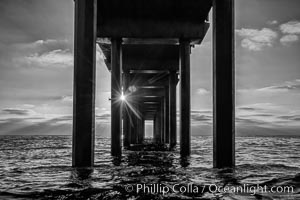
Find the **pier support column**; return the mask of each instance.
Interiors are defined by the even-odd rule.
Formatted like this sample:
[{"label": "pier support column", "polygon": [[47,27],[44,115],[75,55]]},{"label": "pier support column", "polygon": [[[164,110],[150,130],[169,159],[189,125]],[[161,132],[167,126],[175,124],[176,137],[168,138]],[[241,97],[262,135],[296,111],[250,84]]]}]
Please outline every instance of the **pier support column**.
[{"label": "pier support column", "polygon": [[131,111],[130,113],[131,115],[130,121],[131,119],[130,126],[130,144],[135,144],[136,142],[136,130],[135,132],[136,127],[135,129],[136,123],[136,117],[134,113],[134,112]]},{"label": "pier support column", "polygon": [[[135,112],[134,114],[134,111],[131,111],[131,125],[130,138],[131,144],[137,144],[138,142],[138,137],[137,132],[138,134],[137,127],[137,122],[138,119]],[[137,109],[137,104],[132,102],[131,105],[133,110],[137,111],[138,107]]]},{"label": "pier support column", "polygon": [[75,19],[74,64],[74,83],[73,106],[73,132],[72,155],[72,165],[75,167],[91,167],[94,163],[95,117],[95,69],[96,47],[96,34],[97,4],[96,0],[83,1],[77,0],[75,2]]},{"label": "pier support column", "polygon": [[136,126],[137,130],[137,143],[140,144],[141,140],[140,141],[141,135],[140,136],[141,132],[141,121],[138,117],[137,120],[137,128]]},{"label": "pier support column", "polygon": [[111,41],[112,48],[111,53],[111,108],[111,155],[114,156],[120,156],[121,154],[121,134],[122,130],[121,121],[121,103],[120,96],[122,92],[121,85],[121,71],[122,67],[121,65],[122,61],[121,44],[121,39],[119,38],[112,38]]},{"label": "pier support column", "polygon": [[160,112],[161,110],[160,118],[161,116],[160,129],[160,143],[164,143],[165,141],[164,142],[165,134],[165,97],[163,97],[161,101],[161,108]]},{"label": "pier support column", "polygon": [[[139,116],[137,119],[137,128],[136,126],[137,132],[137,143],[140,144],[142,143],[142,119],[141,117],[143,116]],[[139,104],[138,109],[138,113],[142,113],[140,111],[141,107]]]},{"label": "pier support column", "polygon": [[[134,130],[133,126],[134,114],[128,106],[128,134],[129,146],[127,147],[130,147],[130,144],[133,144],[133,128]],[[132,105],[131,101],[130,104]]]},{"label": "pier support column", "polygon": [[153,121],[153,142],[155,142],[156,143],[158,139],[157,138],[157,114],[158,116],[157,112],[156,114]]},{"label": "pier support column", "polygon": [[153,131],[152,135],[153,133],[152,137],[153,137],[152,141],[155,142],[156,140],[156,134],[155,136],[156,132],[156,127],[155,118],[156,118],[154,115],[153,122]]},{"label": "pier support column", "polygon": [[143,119],[142,122],[142,142],[144,142],[145,138],[145,119]]},{"label": "pier support column", "polygon": [[215,168],[231,167],[235,165],[235,73],[234,50],[234,0],[214,0],[213,3],[213,87],[214,91],[213,100],[213,105],[214,109],[213,114],[213,135],[214,139],[213,146],[213,164]]},{"label": "pier support column", "polygon": [[[130,143],[130,135],[129,137],[130,125],[129,112],[130,108],[128,107],[126,102],[123,102],[123,146],[126,147],[124,148],[129,147]],[[129,72],[124,71],[123,76],[123,80],[124,86],[123,90],[125,97],[127,97],[129,93],[128,89],[130,80],[129,73]],[[126,99],[125,101],[127,101]]]},{"label": "pier support column", "polygon": [[155,142],[157,143],[161,143],[162,129],[162,115],[161,117],[162,110],[162,106],[160,102],[159,108],[156,115],[154,124],[155,126]]},{"label": "pier support column", "polygon": [[171,86],[167,86],[165,89],[165,107],[164,105],[165,109],[165,134],[164,141],[165,143],[169,143],[170,141],[170,130],[169,132],[170,124],[170,120],[169,111],[170,111],[169,107],[170,103],[169,98],[169,87]]},{"label": "pier support column", "polygon": [[[136,115],[134,115],[134,126],[133,127],[134,131],[133,129],[134,135],[134,144],[137,144],[138,142],[138,127],[137,129],[138,125],[138,116]],[[138,108],[138,106],[136,103],[135,105],[135,109],[137,112]]]},{"label": "pier support column", "polygon": [[142,117],[140,120],[139,118],[139,129],[138,127],[139,133],[138,131],[139,139],[139,144],[141,144],[143,142],[144,138],[144,132],[143,128],[144,130],[143,125],[144,121]]},{"label": "pier support column", "polygon": [[189,156],[190,154],[190,41],[188,40],[180,40],[180,150],[181,156]]},{"label": "pier support column", "polygon": [[176,132],[177,127],[176,112],[176,82],[177,76],[176,72],[170,72],[169,85],[169,101],[170,101],[169,105],[169,109],[170,129],[169,127],[170,133],[170,148],[173,148],[176,144],[177,136]]}]

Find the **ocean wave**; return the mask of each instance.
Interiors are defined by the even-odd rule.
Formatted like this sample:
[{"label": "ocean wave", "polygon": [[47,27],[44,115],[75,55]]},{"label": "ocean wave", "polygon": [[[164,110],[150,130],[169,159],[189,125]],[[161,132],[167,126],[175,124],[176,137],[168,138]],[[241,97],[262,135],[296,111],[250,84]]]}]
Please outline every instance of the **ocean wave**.
[{"label": "ocean wave", "polygon": [[[254,196],[236,194],[220,193],[214,194],[207,191],[198,195],[184,194],[170,194],[166,195],[156,194],[143,194],[129,193],[124,190],[124,185],[143,183],[147,184],[158,183],[167,185],[178,184],[182,185],[190,183],[200,186],[208,184],[231,185],[238,185],[247,184],[251,185],[262,184],[269,186],[278,186],[291,185],[295,187],[296,193],[288,196],[295,199],[299,198],[300,178],[299,172],[300,170],[299,149],[290,147],[300,143],[300,138],[286,142],[286,138],[281,139],[275,138],[237,138],[238,146],[236,150],[237,164],[236,168],[218,169],[212,169],[212,137],[194,137],[192,141],[192,156],[186,159],[180,158],[179,147],[172,151],[155,151],[148,149],[150,151],[135,150],[137,151],[125,150],[120,160],[110,156],[110,140],[97,138],[96,143],[94,168],[83,169],[71,167],[71,137],[42,136],[37,138],[33,137],[29,139],[22,137],[5,137],[5,143],[0,143],[0,199],[111,199],[184,199],[192,199],[285,199],[286,196],[276,196],[268,194],[258,194]],[[279,142],[282,145],[276,146]]]}]

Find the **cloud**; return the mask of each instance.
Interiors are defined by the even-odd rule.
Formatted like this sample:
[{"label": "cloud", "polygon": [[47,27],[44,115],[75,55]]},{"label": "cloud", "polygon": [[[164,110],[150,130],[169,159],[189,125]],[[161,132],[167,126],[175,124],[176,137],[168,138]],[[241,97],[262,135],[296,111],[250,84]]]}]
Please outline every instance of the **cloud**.
[{"label": "cloud", "polygon": [[273,21],[269,21],[266,23],[270,25],[274,25],[278,24],[278,21],[277,20],[271,20]]},{"label": "cloud", "polygon": [[197,92],[197,94],[201,95],[205,95],[209,93],[209,91],[207,89],[203,88],[198,88],[196,92]]},{"label": "cloud", "polygon": [[267,123],[265,121],[256,119],[254,118],[240,117],[236,117],[236,120],[235,118],[236,123],[247,125],[249,126],[250,125],[266,125]]},{"label": "cloud", "polygon": [[264,28],[260,30],[256,29],[247,29],[243,28],[239,30],[236,30],[236,32],[239,36],[243,38],[241,42],[241,46],[252,51],[259,51],[266,47],[270,47],[274,45],[273,44],[278,35],[277,32],[273,31],[273,30],[268,28]]},{"label": "cloud", "polygon": [[24,104],[21,106],[28,108],[34,108],[35,106],[36,105],[28,104]]},{"label": "cloud", "polygon": [[3,112],[7,114],[17,115],[21,115],[23,116],[28,115],[32,112],[31,111],[26,109],[12,108],[6,108],[1,110],[3,111]]},{"label": "cloud", "polygon": [[111,114],[109,113],[103,113],[105,114],[100,114],[96,115],[96,119],[99,120],[109,121],[111,117]]},{"label": "cloud", "polygon": [[212,113],[211,111],[207,112],[207,111],[196,110],[192,110],[191,113],[191,118],[192,124],[196,124],[200,125],[207,124],[211,124],[212,122]]},{"label": "cloud", "polygon": [[300,34],[300,22],[298,21],[289,21],[289,22],[282,24],[279,27],[282,33],[284,34],[286,34],[281,37],[280,42],[284,45],[288,45],[299,40],[299,36],[296,34]]},{"label": "cloud", "polygon": [[287,92],[285,91],[300,89],[300,85],[283,85],[281,86],[271,86],[258,89],[257,91],[266,92]]},{"label": "cloud", "polygon": [[61,120],[53,119],[40,119],[38,122],[30,119],[31,120],[24,118],[9,118],[0,122],[0,135],[62,135],[71,134],[72,132],[72,127],[71,123],[62,123]]},{"label": "cloud", "polygon": [[65,124],[72,124],[72,119],[73,119],[72,115],[66,115],[64,116],[60,116],[53,118],[49,120],[48,121],[48,122],[62,124],[62,123]]},{"label": "cloud", "polygon": [[296,91],[300,91],[300,79],[297,79],[293,81],[288,81],[280,85],[269,86],[267,87],[257,89],[257,91],[262,92],[279,92]]},{"label": "cloud", "polygon": [[46,44],[47,45],[51,44],[55,43],[53,44],[63,41],[67,41],[65,40],[57,40],[51,39],[48,39],[44,40],[38,40],[32,43],[38,45],[42,45]]},{"label": "cloud", "polygon": [[289,45],[291,43],[295,42],[299,40],[299,37],[297,35],[291,34],[289,35],[283,35],[285,36],[281,37],[280,42],[284,45]]},{"label": "cloud", "polygon": [[213,119],[209,116],[203,115],[193,115],[191,116],[192,120],[197,121],[210,121]]},{"label": "cloud", "polygon": [[282,115],[278,113],[269,113],[273,111],[269,110],[269,111],[266,110],[262,112],[269,112],[268,114],[266,113],[256,113],[256,112],[245,114],[238,113],[235,120],[238,127],[242,127],[244,126],[249,127],[253,127],[255,130],[255,127],[261,127],[273,129],[280,128],[284,128],[288,129],[292,127],[296,127],[300,128],[299,125],[299,121],[300,119],[299,114],[287,116]]},{"label": "cloud", "polygon": [[73,101],[73,96],[71,95],[66,95],[61,97],[61,101],[68,103],[72,103]]},{"label": "cloud", "polygon": [[[72,135],[72,115],[61,115],[51,118],[36,117],[18,118],[10,118],[0,119],[0,135]],[[95,124],[96,128],[96,134],[107,137],[110,136],[110,124],[100,120],[96,120]],[[99,116],[103,119],[108,117],[106,114]]]},{"label": "cloud", "polygon": [[47,39],[43,40],[38,40],[33,42],[23,43],[18,43],[11,45],[13,46],[15,50],[19,51],[19,53],[27,53],[31,54],[35,53],[42,54],[58,49],[70,49],[72,48],[72,44],[69,40],[51,39]]},{"label": "cloud", "polygon": [[249,95],[250,94],[255,95],[271,93],[277,93],[279,94],[283,92],[296,92],[296,93],[300,92],[300,79],[296,79],[292,81],[288,81],[281,83],[275,84],[273,85],[260,88],[244,89],[238,89],[237,92],[239,95],[243,95],[245,94]]},{"label": "cloud", "polygon": [[25,57],[25,61],[27,61],[29,65],[31,65],[43,67],[53,66],[60,67],[67,67],[72,65],[73,63],[73,56],[71,52],[67,49],[66,50],[58,49],[39,55],[40,54],[36,53]]},{"label": "cloud", "polygon": [[291,114],[287,116],[285,112],[281,112],[283,111],[277,106],[277,108],[274,104],[273,107],[270,103],[270,105],[263,106],[263,104],[259,105],[258,105],[252,104],[254,105],[249,105],[245,108],[250,108],[248,109],[238,108],[236,114],[236,122],[240,127],[244,126],[251,127],[251,126],[256,127],[262,127],[275,129],[277,127],[292,127],[299,126],[297,120],[299,117],[299,112],[294,113],[296,114]]},{"label": "cloud", "polygon": [[250,107],[240,107],[237,109],[248,111],[253,111],[258,110],[256,108]]},{"label": "cloud", "polygon": [[[292,114],[286,115],[279,106],[271,103],[256,103],[258,104],[253,104],[237,107],[236,112],[236,132],[237,136],[246,136],[257,135],[261,136],[288,135],[299,135],[299,125],[300,115],[299,110]],[[192,135],[212,135],[213,126],[212,121],[212,112],[210,111],[192,110],[191,115]]]},{"label": "cloud", "polygon": [[12,45],[14,50],[13,55],[13,60],[18,66],[22,67],[26,66],[31,67],[67,67],[73,65],[73,55],[71,51],[72,45],[70,41],[66,40],[60,40],[48,39],[46,40],[38,40],[34,42],[28,43],[18,43]]},{"label": "cloud", "polygon": [[[270,110],[267,110],[270,108],[269,104],[254,104],[241,107],[244,108],[253,108],[251,109],[245,109],[250,111],[246,113],[238,113],[236,120],[237,134],[238,136],[261,135],[299,135],[299,127],[300,113],[296,112],[292,114],[283,115],[274,113]],[[35,117],[11,118],[0,119],[0,135],[71,135],[72,131],[72,115],[58,115],[52,118]],[[196,110],[191,111],[192,127],[192,135],[212,135],[212,111]],[[100,134],[102,136],[110,136],[110,123],[104,123],[110,118],[110,114],[105,113],[97,115],[96,126],[96,134]],[[259,108],[264,107],[265,109]]]},{"label": "cloud", "polygon": [[286,23],[280,25],[280,29],[282,33],[287,34],[300,34],[300,22],[298,21],[290,21]]},{"label": "cloud", "polygon": [[253,103],[255,104],[250,104],[236,107],[237,109],[237,111],[242,111],[240,112],[244,111],[250,113],[248,112],[254,111],[251,113],[256,113],[266,110],[272,110],[277,108],[277,106],[275,104],[271,103]]},{"label": "cloud", "polygon": [[289,120],[300,121],[300,115],[296,115],[298,114],[294,115],[288,115],[278,116],[278,118],[286,120]]}]

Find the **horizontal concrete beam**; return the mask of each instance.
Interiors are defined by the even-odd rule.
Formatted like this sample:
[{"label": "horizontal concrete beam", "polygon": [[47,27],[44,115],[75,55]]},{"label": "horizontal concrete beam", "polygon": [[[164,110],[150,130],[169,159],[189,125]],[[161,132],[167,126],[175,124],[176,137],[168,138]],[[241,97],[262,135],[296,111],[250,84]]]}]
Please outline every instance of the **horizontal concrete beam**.
[{"label": "horizontal concrete beam", "polygon": [[[177,38],[124,38],[123,36],[122,44],[142,44],[149,44],[153,45],[158,44],[178,45],[179,43],[179,39]],[[104,44],[111,44],[111,39],[107,37],[98,37],[96,41],[97,43]]]},{"label": "horizontal concrete beam", "polygon": [[130,70],[128,71],[132,74],[164,74],[169,73],[170,70],[168,69],[158,69],[152,70],[154,69],[147,69],[149,70],[145,69],[140,69],[136,70]]},{"label": "horizontal concrete beam", "polygon": [[[153,88],[164,87],[168,85],[169,85],[169,74],[167,73],[160,73],[158,74],[130,74],[130,85],[133,85],[138,88],[142,88],[153,87]],[[177,78],[176,84],[178,83],[178,79]]]},{"label": "horizontal concrete beam", "polygon": [[[150,44],[136,45],[127,44],[122,46],[122,58],[123,56],[122,62],[124,71],[135,70],[169,70],[178,71],[179,67],[179,45],[148,45]],[[100,47],[105,56],[105,62],[109,70],[111,69],[111,44],[103,44],[99,43]]]},{"label": "horizontal concrete beam", "polygon": [[190,1],[182,0],[133,0],[98,0],[98,18],[97,25],[98,29],[97,33],[98,37],[116,37],[139,38],[190,38],[202,40],[206,32],[208,24],[205,23],[212,5],[212,0],[188,0]]},{"label": "horizontal concrete beam", "polygon": [[152,105],[158,105],[160,103],[158,102],[149,102],[147,101],[142,103]]},{"label": "horizontal concrete beam", "polygon": [[146,103],[144,102],[158,103],[158,105],[161,101],[163,97],[162,96],[147,95],[139,97],[139,101],[142,102]]},{"label": "horizontal concrete beam", "polygon": [[137,90],[136,91],[136,92],[131,93],[128,97],[128,99],[135,99],[145,96],[152,95],[162,97],[165,95],[165,88],[141,88]]},{"label": "horizontal concrete beam", "polygon": [[142,103],[142,106],[143,104],[144,108],[149,109],[154,109],[158,108],[158,104],[146,104]]},{"label": "horizontal concrete beam", "polygon": [[[200,44],[206,34],[210,24],[206,22],[197,22],[193,24],[190,23],[172,21],[174,22],[159,22],[151,20],[145,21],[146,22],[137,21],[129,19],[123,19],[119,20],[114,20],[110,21],[110,24],[104,24],[98,25],[98,29],[97,34],[98,37],[125,37],[132,38],[136,37],[143,38],[149,38],[153,37],[160,38],[178,38],[181,36],[186,39],[190,38],[193,44]],[[118,27],[114,29],[112,27]]]}]

